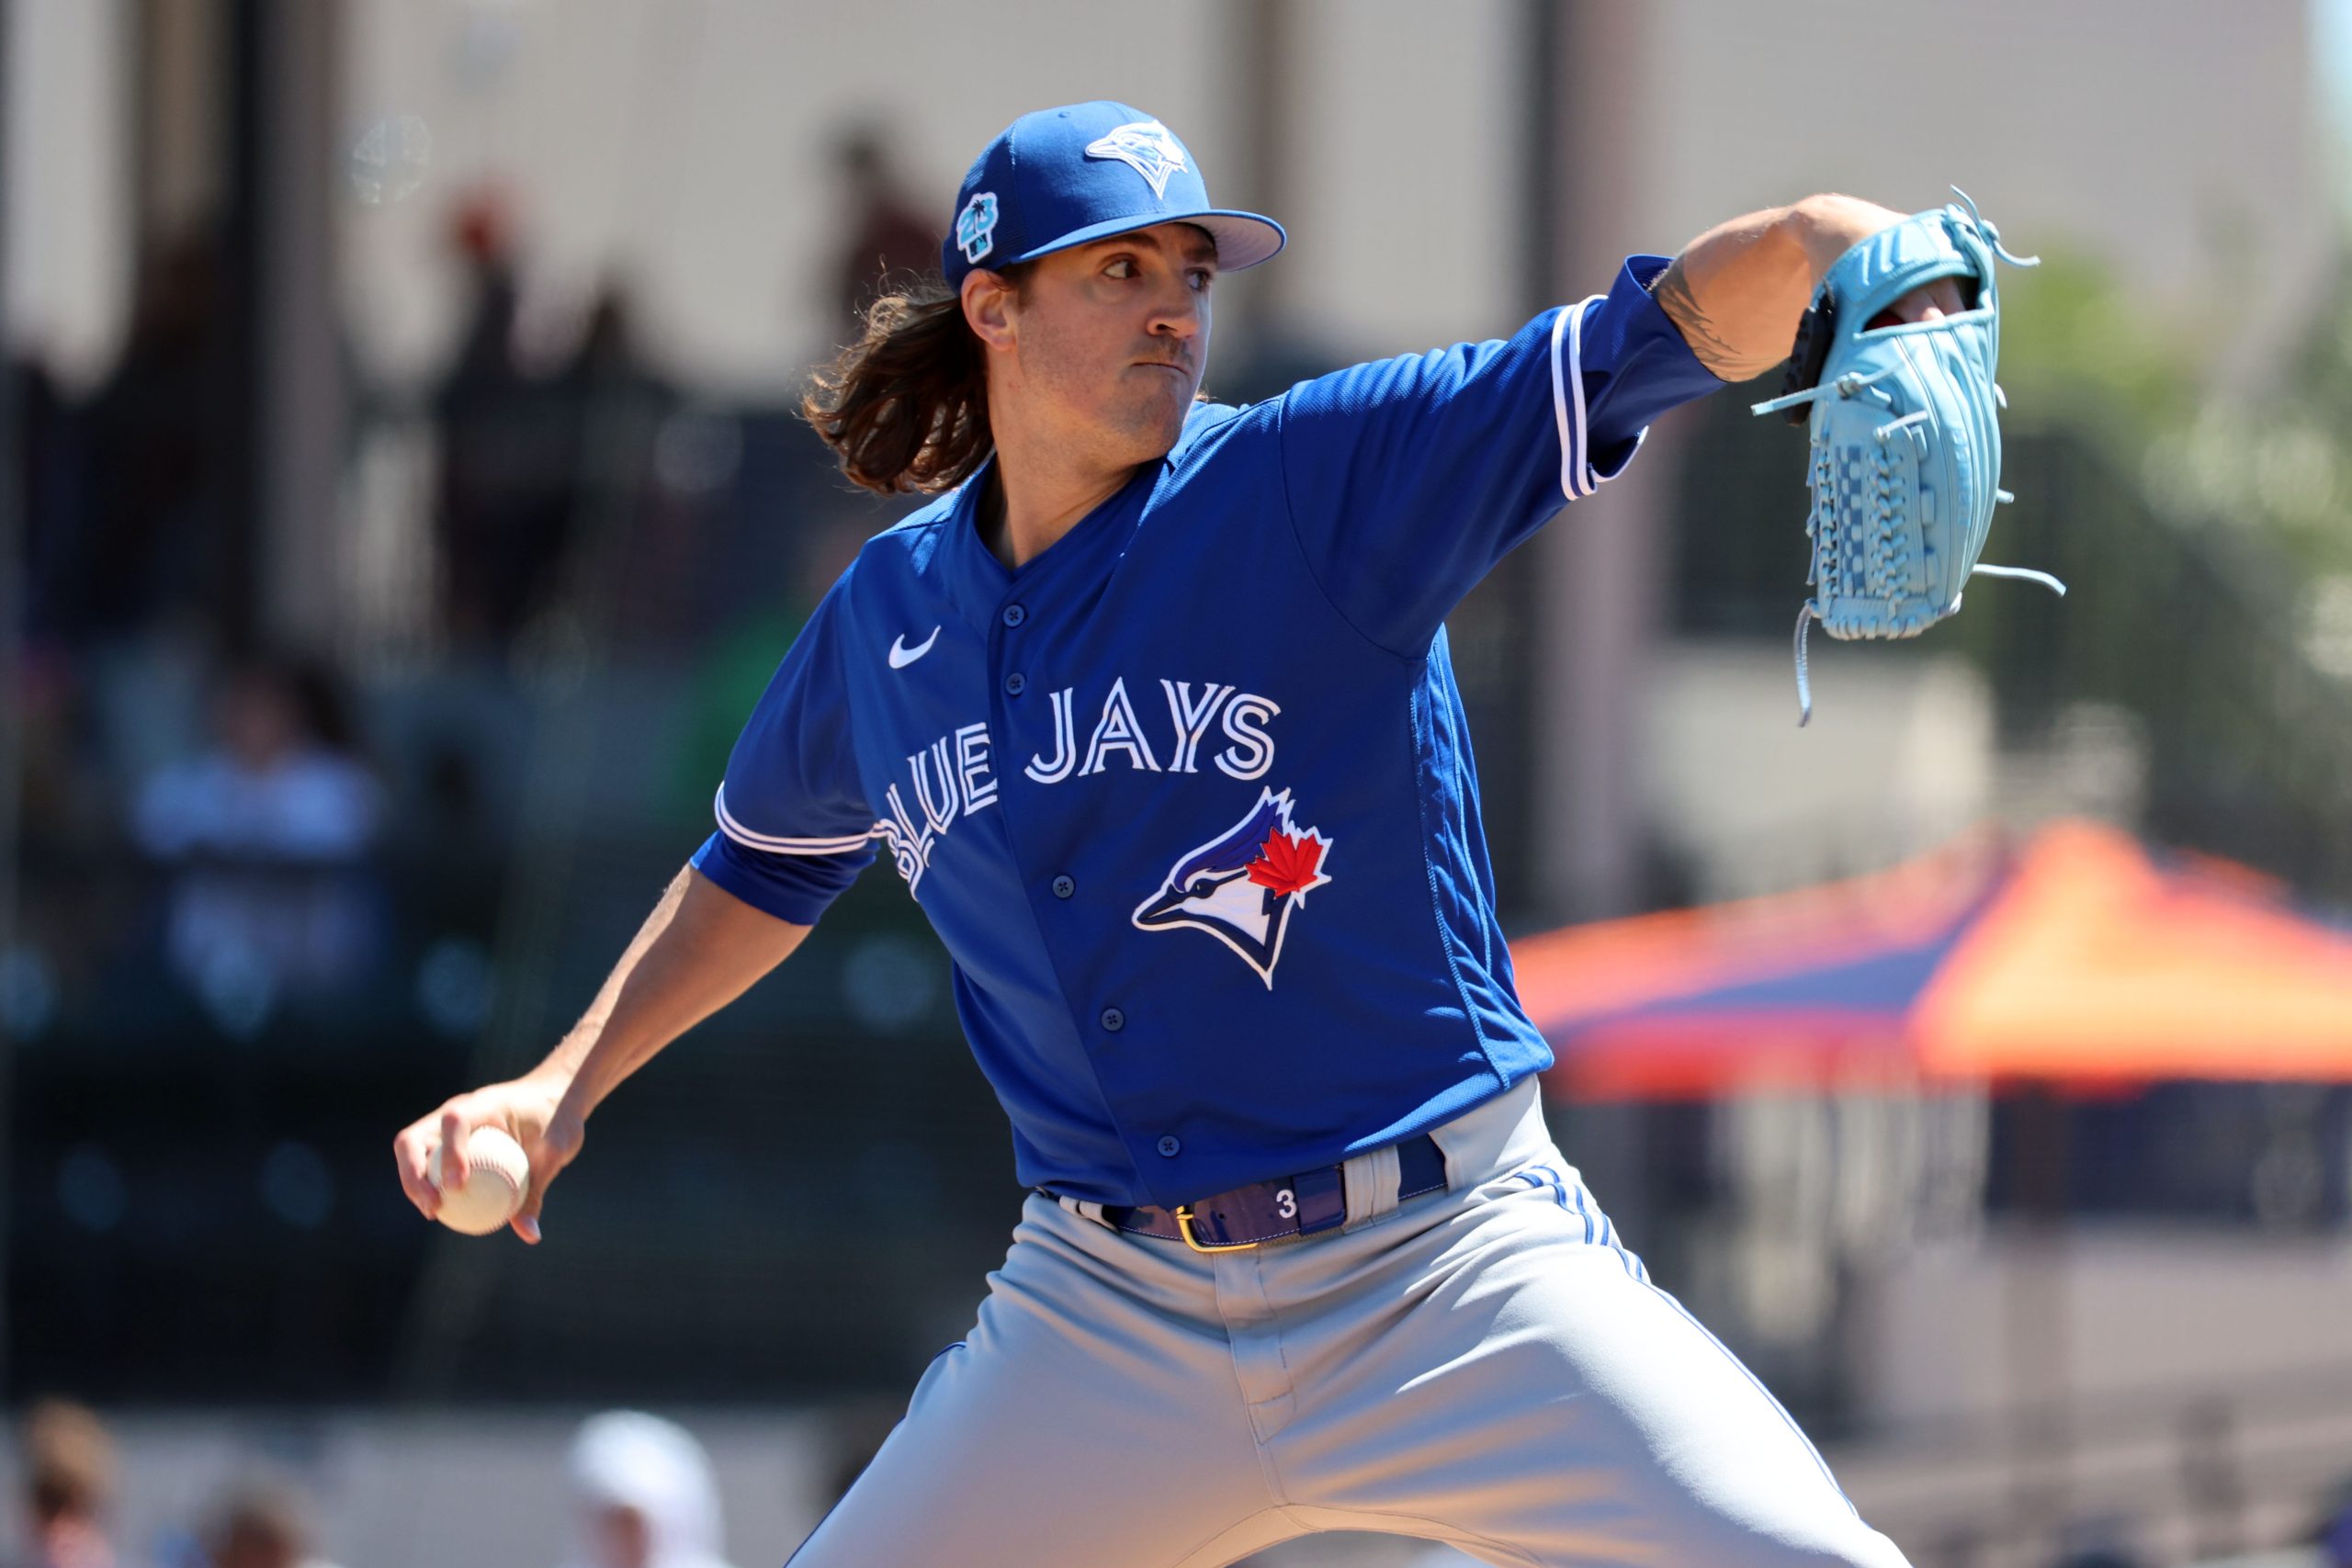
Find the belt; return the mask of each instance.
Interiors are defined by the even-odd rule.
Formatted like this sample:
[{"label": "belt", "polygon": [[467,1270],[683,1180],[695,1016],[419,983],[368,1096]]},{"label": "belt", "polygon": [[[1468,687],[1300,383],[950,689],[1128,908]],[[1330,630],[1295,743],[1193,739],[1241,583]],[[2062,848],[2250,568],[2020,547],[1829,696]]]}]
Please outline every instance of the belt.
[{"label": "belt", "polygon": [[[1343,1165],[1332,1165],[1284,1178],[1275,1178],[1174,1208],[1103,1206],[1100,1212],[1103,1223],[1121,1232],[1182,1241],[1193,1251],[1204,1253],[1251,1248],[1265,1242],[1313,1235],[1338,1228],[1348,1219]],[[1398,1201],[1446,1188],[1444,1154],[1426,1133],[1396,1144],[1398,1169]]]}]

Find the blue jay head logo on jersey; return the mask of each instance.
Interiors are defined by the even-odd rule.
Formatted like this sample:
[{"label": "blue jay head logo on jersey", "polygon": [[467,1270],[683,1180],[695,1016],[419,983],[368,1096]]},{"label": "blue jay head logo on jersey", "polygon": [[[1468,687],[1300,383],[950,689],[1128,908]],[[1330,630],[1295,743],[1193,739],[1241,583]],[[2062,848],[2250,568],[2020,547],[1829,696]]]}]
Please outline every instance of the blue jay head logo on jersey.
[{"label": "blue jay head logo on jersey", "polygon": [[1086,146],[1084,155],[1091,159],[1115,159],[1130,164],[1151,186],[1156,197],[1164,197],[1170,175],[1186,167],[1186,154],[1182,146],[1162,123],[1155,118],[1123,124]]},{"label": "blue jay head logo on jersey", "polygon": [[1332,842],[1315,828],[1295,829],[1290,791],[1263,788],[1257,803],[1242,819],[1216,838],[1179,857],[1160,888],[1134,910],[1133,924],[1150,932],[1190,929],[1215,937],[1240,956],[1271,989],[1288,925],[1308,893],[1333,880],[1323,869]]},{"label": "blue jay head logo on jersey", "polygon": [[982,191],[974,194],[959,213],[955,225],[955,242],[967,262],[978,265],[993,248],[993,236],[999,219],[999,201],[993,192]]}]

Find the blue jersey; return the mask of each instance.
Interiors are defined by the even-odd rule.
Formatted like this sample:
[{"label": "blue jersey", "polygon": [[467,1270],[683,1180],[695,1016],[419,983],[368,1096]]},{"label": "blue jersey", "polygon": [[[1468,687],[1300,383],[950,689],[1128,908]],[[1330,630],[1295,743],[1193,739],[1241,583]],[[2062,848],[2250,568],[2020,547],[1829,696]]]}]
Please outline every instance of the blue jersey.
[{"label": "blue jersey", "polygon": [[1080,1200],[1169,1205],[1340,1160],[1439,1124],[1551,1064],[1549,1048],[1519,1006],[1498,919],[1464,718],[1442,620],[1501,556],[1629,460],[1653,416],[1718,386],[1647,292],[1665,259],[1631,258],[1606,296],[1542,314],[1511,338],[1355,367],[1250,407],[1197,406],[1175,446],[1031,562],[1008,571],[978,537],[977,478],[869,542],[803,628],[736,745],[718,802],[718,828],[694,863],[725,890],[783,919],[808,924],[883,847],[949,951],[959,1020],[1012,1125],[1020,1179]]}]

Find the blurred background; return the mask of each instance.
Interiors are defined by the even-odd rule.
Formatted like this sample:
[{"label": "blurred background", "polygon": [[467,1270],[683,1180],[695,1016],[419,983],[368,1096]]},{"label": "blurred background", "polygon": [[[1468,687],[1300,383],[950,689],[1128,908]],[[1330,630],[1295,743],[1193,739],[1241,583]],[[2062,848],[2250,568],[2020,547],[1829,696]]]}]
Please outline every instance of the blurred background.
[{"label": "blurred background", "polygon": [[[966,1327],[1018,1210],[1006,1129],[953,1023],[943,953],[892,877],[867,876],[788,966],[662,1057],[603,1111],[535,1250],[431,1228],[400,1197],[388,1140],[447,1094],[527,1066],[553,1043],[695,845],[734,732],[808,609],[863,538],[905,511],[849,491],[790,408],[886,274],[929,268],[965,162],[1020,111],[1094,96],[1137,103],[1184,136],[1222,200],[1281,217],[1290,253],[1223,284],[1209,389],[1238,401],[1355,359],[1493,335],[1735,213],[1834,187],[1914,210],[1962,186],[2039,271],[2004,273],[2010,491],[1988,558],[2056,571],[2069,597],[1994,581],[1916,644],[1815,644],[1815,721],[1797,733],[1787,638],[1806,589],[1803,440],[1728,394],[1663,420],[1634,469],[1504,564],[1451,623],[1524,992],[1562,1053],[1549,1103],[1558,1137],[1660,1279],[1742,1354],[1821,1440],[1856,1503],[1924,1568],[2352,1562],[2352,280],[2346,269],[2352,7],[2346,0],[1981,0],[1959,10],[1837,0],[1187,0],[1148,8],[1060,0],[0,0],[0,1190],[11,1545],[28,1563],[608,1563],[782,1561],[865,1461],[930,1356]],[[1403,1565],[1426,1549],[1368,1538],[1299,1542],[1266,1562]]]}]

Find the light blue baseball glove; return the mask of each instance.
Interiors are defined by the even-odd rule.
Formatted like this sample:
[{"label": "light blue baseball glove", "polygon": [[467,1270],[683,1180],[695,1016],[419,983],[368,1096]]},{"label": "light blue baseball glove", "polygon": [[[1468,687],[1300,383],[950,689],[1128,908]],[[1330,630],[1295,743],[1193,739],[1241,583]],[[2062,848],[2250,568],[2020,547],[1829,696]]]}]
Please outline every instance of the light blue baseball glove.
[{"label": "light blue baseball glove", "polygon": [[[2010,254],[1962,191],[1953,187],[1962,203],[1917,214],[1853,245],[1826,273],[1801,328],[1783,395],[1753,406],[1758,415],[1782,410],[1809,422],[1813,597],[1800,614],[1794,639],[1802,727],[1811,716],[1804,640],[1812,620],[1838,638],[1912,637],[1958,609],[1970,574],[2024,577],[2064,592],[2064,585],[2043,572],[1978,564],[1996,503],[2014,499],[1998,488],[2001,452],[1997,415],[2007,400],[1995,381],[2000,316],[1994,257],[2022,266],[2037,263]],[[1966,310],[1937,320],[1875,324],[1904,295],[1948,276],[1960,279]]]}]

